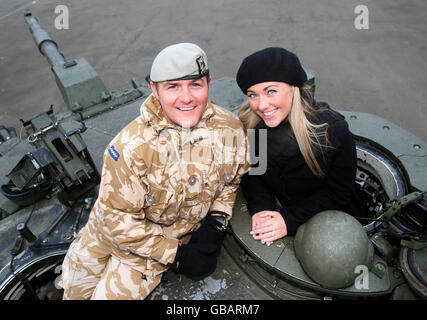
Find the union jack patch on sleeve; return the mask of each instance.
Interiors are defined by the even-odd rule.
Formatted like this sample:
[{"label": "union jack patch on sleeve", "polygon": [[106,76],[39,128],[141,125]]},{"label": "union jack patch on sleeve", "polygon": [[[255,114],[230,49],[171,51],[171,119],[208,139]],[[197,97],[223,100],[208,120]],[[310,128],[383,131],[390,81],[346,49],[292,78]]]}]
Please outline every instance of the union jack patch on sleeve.
[{"label": "union jack patch on sleeve", "polygon": [[116,161],[117,161],[120,156],[120,155],[116,150],[114,147],[115,146],[111,146],[108,150],[109,153],[112,158]]}]

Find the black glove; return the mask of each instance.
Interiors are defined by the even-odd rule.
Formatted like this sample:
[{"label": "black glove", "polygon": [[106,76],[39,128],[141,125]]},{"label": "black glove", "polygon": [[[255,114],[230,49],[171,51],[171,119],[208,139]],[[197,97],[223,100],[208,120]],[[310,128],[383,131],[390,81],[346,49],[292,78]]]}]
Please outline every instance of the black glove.
[{"label": "black glove", "polygon": [[189,244],[184,244],[178,247],[177,253],[172,268],[178,272],[183,273],[191,279],[197,281],[211,274],[215,269],[217,257],[217,246],[214,244],[205,243],[195,244],[187,243]]},{"label": "black glove", "polygon": [[[226,219],[226,214],[222,212],[216,211],[212,211],[207,214],[203,221],[201,225],[197,230],[192,233],[191,239],[189,243],[209,243],[216,244],[220,248],[223,240],[225,236],[225,232],[227,227],[228,222]],[[220,214],[220,216],[214,216],[211,214]]]},{"label": "black glove", "polygon": [[[185,244],[178,247],[175,259],[172,268],[186,275],[195,281],[199,280],[209,275],[214,271],[216,263],[225,234],[227,223],[225,214],[221,212],[209,212],[201,225],[197,230],[193,232],[191,239],[188,244]],[[212,216],[211,213],[216,213],[223,214],[220,216]]]}]

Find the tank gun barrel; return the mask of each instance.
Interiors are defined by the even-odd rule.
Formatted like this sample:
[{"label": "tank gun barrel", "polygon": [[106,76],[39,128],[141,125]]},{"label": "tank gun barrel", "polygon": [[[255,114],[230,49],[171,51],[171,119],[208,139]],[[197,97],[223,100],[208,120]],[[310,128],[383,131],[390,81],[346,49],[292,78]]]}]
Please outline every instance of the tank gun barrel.
[{"label": "tank gun barrel", "polygon": [[66,104],[71,110],[76,111],[83,110],[97,104],[104,102],[109,96],[109,92],[102,81],[99,76],[89,63],[83,58],[73,59],[67,62],[64,56],[59,52],[57,44],[39,24],[37,20],[29,10],[24,10],[24,16],[25,20],[33,36],[35,42],[39,50],[46,58],[51,67],[53,74],[54,72],[56,82]]},{"label": "tank gun barrel", "polygon": [[35,42],[37,46],[40,51],[46,58],[48,62],[52,67],[58,65],[63,65],[65,62],[64,56],[59,52],[58,47],[56,43],[49,35],[44,29],[42,29],[36,18],[32,16],[31,10],[25,10],[24,14],[25,20],[31,32]]}]

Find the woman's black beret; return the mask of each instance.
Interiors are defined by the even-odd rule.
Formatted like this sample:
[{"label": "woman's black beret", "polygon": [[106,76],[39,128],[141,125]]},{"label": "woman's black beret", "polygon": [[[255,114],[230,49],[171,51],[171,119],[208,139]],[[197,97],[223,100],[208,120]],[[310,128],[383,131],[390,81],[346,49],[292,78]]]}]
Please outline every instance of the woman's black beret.
[{"label": "woman's black beret", "polygon": [[236,80],[241,90],[246,94],[248,88],[258,83],[271,81],[284,82],[291,85],[301,87],[307,80],[307,76],[297,56],[293,53],[283,48],[275,47],[270,47],[256,52],[245,58],[242,63],[237,73]]}]

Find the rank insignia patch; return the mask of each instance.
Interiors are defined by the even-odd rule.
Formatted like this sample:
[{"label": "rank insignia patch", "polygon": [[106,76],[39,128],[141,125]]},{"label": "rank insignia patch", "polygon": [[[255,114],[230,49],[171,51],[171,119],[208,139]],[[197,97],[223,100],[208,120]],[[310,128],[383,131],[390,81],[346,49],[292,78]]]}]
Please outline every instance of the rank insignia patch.
[{"label": "rank insignia patch", "polygon": [[117,161],[120,156],[120,155],[116,150],[114,147],[115,146],[111,146],[108,150],[109,153],[114,160]]}]

